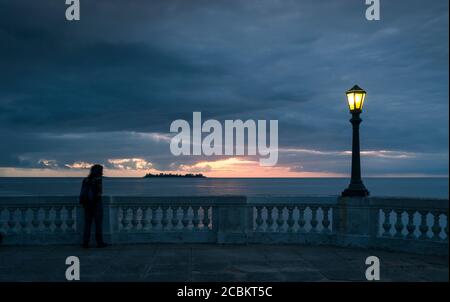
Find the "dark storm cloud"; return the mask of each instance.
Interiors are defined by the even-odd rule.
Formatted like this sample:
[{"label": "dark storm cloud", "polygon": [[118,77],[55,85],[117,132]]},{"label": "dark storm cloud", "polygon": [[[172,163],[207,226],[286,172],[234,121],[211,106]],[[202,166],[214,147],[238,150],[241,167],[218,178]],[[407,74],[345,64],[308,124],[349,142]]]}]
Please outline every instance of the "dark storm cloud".
[{"label": "dark storm cloud", "polygon": [[[448,174],[448,1],[382,1],[381,22],[369,22],[364,19],[365,1],[276,1],[272,0],[244,1],[81,1],[81,22],[69,22],[64,19],[65,1],[0,1],[0,136],[6,144],[0,150],[0,167],[29,167],[42,165],[40,159],[54,159],[63,164],[79,161],[105,162],[110,158],[144,157],[162,169],[174,162],[193,163],[196,159],[171,157],[167,142],[148,139],[135,133],[168,133],[171,121],[179,118],[190,119],[193,111],[202,111],[204,119],[279,119],[280,147],[337,152],[350,149],[350,126],[343,92],[357,82],[368,91],[362,131],[362,148],[368,150],[391,150],[416,154],[406,159],[368,157],[368,173],[407,173]],[[282,154],[279,162],[295,170],[345,172],[349,161],[330,155]]]}]

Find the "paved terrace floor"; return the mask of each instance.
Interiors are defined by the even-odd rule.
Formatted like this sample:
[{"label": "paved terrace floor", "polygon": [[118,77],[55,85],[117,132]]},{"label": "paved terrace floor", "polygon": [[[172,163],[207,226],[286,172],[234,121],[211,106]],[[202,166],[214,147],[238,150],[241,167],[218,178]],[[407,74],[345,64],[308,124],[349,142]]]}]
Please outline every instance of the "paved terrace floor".
[{"label": "paved terrace floor", "polygon": [[256,245],[230,246],[202,244],[152,244],[150,245],[123,245],[111,246],[104,249],[93,248],[86,250],[76,246],[0,247],[0,281],[65,281],[66,257],[74,255],[79,257],[81,265],[81,281],[296,281],[365,281],[365,261],[366,257],[372,255],[379,257],[381,264],[381,281],[449,281],[448,257],[425,256],[366,249],[360,249],[318,246],[268,245]]}]

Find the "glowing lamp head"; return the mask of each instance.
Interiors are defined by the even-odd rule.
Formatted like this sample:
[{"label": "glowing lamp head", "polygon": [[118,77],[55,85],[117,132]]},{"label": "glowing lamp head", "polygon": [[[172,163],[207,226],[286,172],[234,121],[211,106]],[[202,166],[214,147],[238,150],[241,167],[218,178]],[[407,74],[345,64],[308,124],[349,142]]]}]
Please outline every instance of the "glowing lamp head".
[{"label": "glowing lamp head", "polygon": [[366,94],[366,91],[356,85],[346,92],[349,108],[351,113],[361,113],[365,98]]}]

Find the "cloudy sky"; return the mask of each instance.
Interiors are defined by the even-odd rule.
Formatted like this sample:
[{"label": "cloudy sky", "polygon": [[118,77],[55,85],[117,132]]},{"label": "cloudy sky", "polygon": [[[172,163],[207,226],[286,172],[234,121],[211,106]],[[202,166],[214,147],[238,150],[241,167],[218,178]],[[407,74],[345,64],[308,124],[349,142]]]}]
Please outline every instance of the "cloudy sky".
[{"label": "cloudy sky", "polygon": [[[92,163],[105,164],[108,176],[140,176],[148,172],[201,172],[209,176],[301,177],[306,176],[348,176],[350,167],[351,127],[344,92],[356,83],[368,92],[362,117],[361,140],[363,174],[367,176],[448,176],[449,150],[448,0],[381,0],[381,21],[366,21],[364,0],[331,1],[301,0],[171,0],[157,1],[81,0],[81,21],[75,22],[65,21],[65,0],[0,0],[0,176],[77,176],[86,174],[85,168]],[[245,156],[173,156],[170,151],[170,123],[177,119],[192,120],[192,111],[201,111],[203,119],[273,119],[279,121],[279,161],[275,167],[260,167],[258,158]]]}]

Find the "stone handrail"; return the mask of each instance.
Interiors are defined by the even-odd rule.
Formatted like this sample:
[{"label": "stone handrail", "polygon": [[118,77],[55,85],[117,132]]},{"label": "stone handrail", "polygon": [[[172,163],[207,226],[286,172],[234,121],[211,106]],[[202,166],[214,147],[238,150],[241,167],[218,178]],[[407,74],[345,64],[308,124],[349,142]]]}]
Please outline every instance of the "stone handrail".
[{"label": "stone handrail", "polygon": [[[273,196],[267,197],[226,196],[158,197],[120,196],[104,196],[104,232],[105,240],[114,244],[162,242],[234,243],[277,243],[328,244],[342,246],[368,247],[428,254],[448,255],[448,200],[405,198],[360,198]],[[5,245],[63,244],[80,244],[84,214],[76,196],[9,196],[0,198],[0,231]]]},{"label": "stone handrail", "polygon": [[253,197],[248,199],[248,204],[253,215],[253,219],[250,223],[249,228],[248,241],[254,243],[302,243],[329,244],[333,243],[335,232],[333,228],[333,212],[336,205],[336,197],[304,197],[282,196],[274,197]]}]

